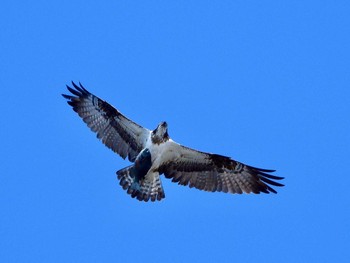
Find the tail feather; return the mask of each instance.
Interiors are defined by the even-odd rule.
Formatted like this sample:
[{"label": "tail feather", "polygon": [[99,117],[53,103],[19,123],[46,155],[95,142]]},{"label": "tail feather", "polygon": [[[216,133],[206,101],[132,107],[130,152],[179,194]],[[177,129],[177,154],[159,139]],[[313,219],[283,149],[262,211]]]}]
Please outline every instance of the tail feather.
[{"label": "tail feather", "polygon": [[134,181],[134,179],[131,175],[131,170],[133,167],[133,165],[132,165],[117,171],[118,179],[120,180],[120,184],[124,190],[127,190],[131,186]]},{"label": "tail feather", "polygon": [[118,179],[120,180],[120,184],[124,190],[127,190],[127,193],[131,195],[132,199],[136,197],[139,201],[144,201],[146,202],[150,200],[153,202],[154,201],[163,199],[165,196],[159,175],[159,173],[151,173],[146,175],[143,179],[137,180],[135,174],[134,165],[132,165],[117,171]]}]

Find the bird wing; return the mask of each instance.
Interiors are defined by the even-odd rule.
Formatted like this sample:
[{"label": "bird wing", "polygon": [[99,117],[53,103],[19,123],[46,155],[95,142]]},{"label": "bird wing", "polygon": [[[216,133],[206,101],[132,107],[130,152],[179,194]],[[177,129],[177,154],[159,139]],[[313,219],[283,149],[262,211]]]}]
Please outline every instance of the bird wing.
[{"label": "bird wing", "polygon": [[182,185],[187,185],[202,190],[214,192],[247,193],[278,193],[269,185],[276,186],[284,186],[276,181],[284,178],[269,174],[275,170],[262,169],[249,166],[234,160],[229,157],[220,155],[202,152],[183,146],[171,140],[170,139],[168,147],[169,154],[165,155],[166,156],[158,169],[160,174],[164,174],[168,178],[172,178],[172,181]]},{"label": "bird wing", "polygon": [[127,156],[130,161],[134,161],[139,152],[143,149],[150,134],[150,130],[146,129],[132,121],[123,115],[116,109],[107,102],[102,100],[88,91],[79,83],[79,86],[72,82],[74,89],[67,85],[67,89],[73,94],[69,95],[62,94],[62,96],[68,100],[68,104],[72,106],[73,110],[78,113],[78,114],[93,132],[97,133],[97,138],[101,140],[104,144],[125,159]]}]

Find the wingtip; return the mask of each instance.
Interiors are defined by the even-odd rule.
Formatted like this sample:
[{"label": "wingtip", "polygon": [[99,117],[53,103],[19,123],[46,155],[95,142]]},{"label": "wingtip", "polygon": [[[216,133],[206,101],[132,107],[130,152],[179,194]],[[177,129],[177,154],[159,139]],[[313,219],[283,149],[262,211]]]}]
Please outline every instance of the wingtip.
[{"label": "wingtip", "polygon": [[74,87],[74,88],[79,89],[78,85],[76,85],[74,81],[71,81],[71,82]]},{"label": "wingtip", "polygon": [[60,94],[66,99],[70,99],[71,96],[66,94]]},{"label": "wingtip", "polygon": [[88,92],[85,88],[81,83],[79,80],[79,86],[86,92]]}]

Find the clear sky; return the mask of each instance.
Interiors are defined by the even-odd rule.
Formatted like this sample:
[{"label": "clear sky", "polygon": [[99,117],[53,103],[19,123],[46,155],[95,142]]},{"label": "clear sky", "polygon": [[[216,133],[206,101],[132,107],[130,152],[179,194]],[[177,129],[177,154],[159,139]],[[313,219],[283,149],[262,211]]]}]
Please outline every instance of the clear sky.
[{"label": "clear sky", "polygon": [[[350,255],[350,200],[348,192],[350,183],[349,165],[350,127],[350,1],[13,1],[4,0],[0,10],[0,66],[1,108],[0,239],[0,262],[270,262],[348,262]],[[253,166],[276,169],[276,175],[285,177],[285,187],[277,189],[278,195],[236,195],[204,192],[175,184],[163,177],[166,198],[162,202],[144,203],[130,198],[118,184],[115,172],[130,164],[104,146],[65,102],[61,95],[71,80],[80,81],[90,91],[109,102],[127,116],[145,127],[152,129],[161,121],[168,121],[170,136],[179,143],[200,150],[226,155]]]}]

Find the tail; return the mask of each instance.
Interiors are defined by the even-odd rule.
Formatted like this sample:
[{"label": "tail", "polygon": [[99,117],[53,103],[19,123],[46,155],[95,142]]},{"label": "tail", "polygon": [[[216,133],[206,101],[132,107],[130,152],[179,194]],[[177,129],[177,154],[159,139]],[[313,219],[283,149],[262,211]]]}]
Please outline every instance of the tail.
[{"label": "tail", "polygon": [[147,174],[144,178],[137,180],[136,172],[133,165],[132,165],[117,171],[118,179],[120,180],[120,184],[124,190],[127,190],[127,193],[131,195],[132,199],[136,197],[139,201],[143,201],[147,202],[147,201],[151,200],[152,202],[157,200],[159,201],[165,197],[164,191],[162,187],[161,181],[158,173],[153,173]]}]

